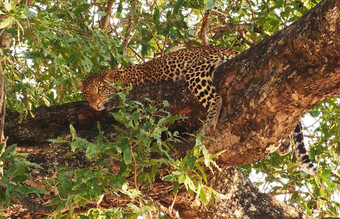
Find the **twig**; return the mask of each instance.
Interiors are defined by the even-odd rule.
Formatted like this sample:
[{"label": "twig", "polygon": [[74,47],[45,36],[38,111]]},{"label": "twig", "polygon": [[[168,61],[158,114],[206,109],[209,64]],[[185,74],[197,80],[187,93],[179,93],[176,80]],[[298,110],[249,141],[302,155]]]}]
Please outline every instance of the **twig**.
[{"label": "twig", "polygon": [[251,29],[253,29],[253,25],[251,24],[223,24],[219,25],[214,25],[210,27],[209,33],[212,33],[219,34],[224,31],[230,32],[235,31],[242,32],[246,32],[250,30]]},{"label": "twig", "polygon": [[[130,34],[134,26],[134,14],[132,13],[130,13],[128,19],[128,25],[125,32],[122,45],[122,55],[124,55],[125,54],[125,50],[128,46],[129,42],[131,38]],[[131,6],[132,10],[136,11],[136,4],[135,0],[134,0],[132,1],[131,2]]]},{"label": "twig", "polygon": [[131,154],[133,162],[134,170],[134,181],[135,187],[138,191],[137,176],[137,167],[135,158],[133,152],[133,148],[132,143],[130,146]]},{"label": "twig", "polygon": [[214,13],[218,16],[221,17],[225,18],[229,17],[225,14],[215,9],[210,9],[210,11]]},{"label": "twig", "polygon": [[97,209],[100,205],[104,197],[104,194],[101,194],[97,202],[96,203],[96,204]]},{"label": "twig", "polygon": [[109,1],[108,2],[106,10],[106,14],[102,20],[102,28],[104,29],[108,29],[110,23],[110,19],[113,5],[114,5],[114,1],[111,0]]},{"label": "twig", "polygon": [[165,39],[163,43],[163,47],[161,51],[161,57],[165,56],[164,55],[165,50],[167,42],[168,37],[168,33],[165,37]]},{"label": "twig", "polygon": [[142,58],[144,57],[142,57],[130,46],[127,47],[136,55],[144,62],[147,62]]},{"label": "twig", "polygon": [[[0,117],[1,115],[0,122],[0,144],[2,147],[0,153],[0,157],[4,152],[6,147],[6,143],[8,139],[8,137],[5,138],[4,132],[5,122],[6,109],[5,105],[6,99],[6,90],[4,80],[4,75],[2,66],[3,60],[4,59],[0,58]],[[0,176],[2,179],[3,173],[3,161],[0,161]]]},{"label": "twig", "polygon": [[151,33],[153,37],[155,40],[155,42],[159,50],[162,51],[162,49],[158,42],[157,38],[153,32],[153,30],[151,30]]},{"label": "twig", "polygon": [[174,207],[173,209],[177,196],[177,192],[174,197],[173,201],[169,208],[170,216],[173,217],[173,214],[172,216],[173,212]]},{"label": "twig", "polygon": [[199,36],[202,41],[203,45],[208,45],[207,39],[206,36],[206,30],[208,26],[208,25],[210,10],[206,10],[203,18],[202,23],[201,29],[199,35]]},{"label": "twig", "polygon": [[254,21],[255,15],[252,9],[251,4],[249,0],[246,0],[246,1],[249,6],[250,10],[252,14],[252,18]]}]

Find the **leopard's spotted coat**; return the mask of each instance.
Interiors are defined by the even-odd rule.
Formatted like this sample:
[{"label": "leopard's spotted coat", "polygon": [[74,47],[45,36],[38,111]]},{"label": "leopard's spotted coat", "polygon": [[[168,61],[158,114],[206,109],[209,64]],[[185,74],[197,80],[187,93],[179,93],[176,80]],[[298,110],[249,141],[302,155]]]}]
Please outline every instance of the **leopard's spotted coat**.
[{"label": "leopard's spotted coat", "polygon": [[207,118],[205,124],[204,132],[208,135],[212,133],[215,129],[220,112],[222,102],[222,98],[218,96],[213,85],[213,77],[215,71],[220,64],[237,55],[237,51],[220,47],[208,46],[188,49],[184,49],[173,52],[151,60],[142,64],[132,65],[127,68],[107,71],[104,75],[95,75],[83,81],[79,88],[83,93],[86,99],[95,110],[103,110],[108,94],[114,93],[114,88],[104,81],[112,83],[120,81],[125,85],[139,86],[141,85],[155,83],[162,81],[176,81],[184,78],[190,90],[202,105],[207,108]]}]

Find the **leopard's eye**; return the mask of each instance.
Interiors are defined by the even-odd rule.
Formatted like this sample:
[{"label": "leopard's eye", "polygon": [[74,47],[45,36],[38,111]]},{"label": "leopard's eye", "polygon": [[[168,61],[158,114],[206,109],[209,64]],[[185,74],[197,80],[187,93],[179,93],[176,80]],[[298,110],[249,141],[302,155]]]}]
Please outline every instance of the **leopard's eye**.
[{"label": "leopard's eye", "polygon": [[88,92],[83,92],[83,95],[85,99],[88,99],[90,96]]},{"label": "leopard's eye", "polygon": [[105,87],[103,86],[98,86],[97,89],[98,94],[102,95],[104,93],[105,89]]}]

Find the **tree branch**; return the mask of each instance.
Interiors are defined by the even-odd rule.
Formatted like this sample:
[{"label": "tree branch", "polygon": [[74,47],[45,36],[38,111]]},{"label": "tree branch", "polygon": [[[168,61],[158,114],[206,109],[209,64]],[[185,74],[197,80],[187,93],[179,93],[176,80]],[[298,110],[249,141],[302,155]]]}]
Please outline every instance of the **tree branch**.
[{"label": "tree branch", "polygon": [[115,1],[112,0],[108,1],[106,9],[106,15],[103,17],[102,22],[102,28],[104,29],[108,29],[109,25],[110,25],[110,21],[112,10],[114,3],[114,2]]},{"label": "tree branch", "polygon": [[[128,25],[127,25],[123,40],[122,47],[123,51],[122,54],[124,54],[131,38],[130,34],[131,34],[132,29],[133,29],[135,24],[134,23],[134,17],[133,13],[129,13],[128,18]],[[131,2],[131,9],[135,11],[136,9],[136,4],[135,0],[134,0],[132,1]]]},{"label": "tree branch", "polygon": [[259,159],[268,153],[268,148],[277,145],[280,139],[285,139],[303,114],[309,109],[326,98],[340,94],[340,54],[339,50],[340,42],[338,35],[340,27],[340,2],[335,0],[324,0],[306,15],[290,26],[261,42],[235,58],[223,64],[215,76],[219,93],[223,98],[223,105],[219,123],[217,127],[218,131],[214,135],[216,142],[210,144],[210,150],[216,152],[226,148],[228,152],[222,155],[222,162],[227,165],[240,165]]},{"label": "tree branch", "polygon": [[206,36],[206,30],[208,26],[209,18],[210,11],[208,10],[206,10],[202,21],[202,25],[199,33],[199,36],[202,41],[203,45],[208,45],[207,39]]},{"label": "tree branch", "polygon": [[236,31],[241,32],[246,32],[251,30],[255,26],[252,24],[223,24],[219,25],[216,25],[210,26],[209,31],[209,33],[222,34],[220,33],[225,31],[228,32]]}]

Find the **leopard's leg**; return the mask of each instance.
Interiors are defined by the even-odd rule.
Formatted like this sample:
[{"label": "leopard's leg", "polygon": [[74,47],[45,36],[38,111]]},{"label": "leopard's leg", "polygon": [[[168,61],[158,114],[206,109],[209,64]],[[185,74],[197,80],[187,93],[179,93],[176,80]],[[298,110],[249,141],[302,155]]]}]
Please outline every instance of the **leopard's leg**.
[{"label": "leopard's leg", "polygon": [[222,98],[219,96],[217,94],[213,100],[215,101],[210,101],[209,108],[208,106],[207,113],[207,117],[204,126],[204,133],[209,136],[212,135],[212,134],[216,128],[216,127],[220,113],[222,104]]},{"label": "leopard's leg", "polygon": [[212,83],[212,79],[209,73],[205,71],[197,72],[197,68],[193,69],[192,67],[185,76],[186,81],[188,84],[189,88],[194,95],[198,100],[207,110],[207,117],[204,126],[204,134],[208,135],[212,135],[212,134],[216,127],[220,113],[221,108],[222,104],[222,97],[218,96]]}]

